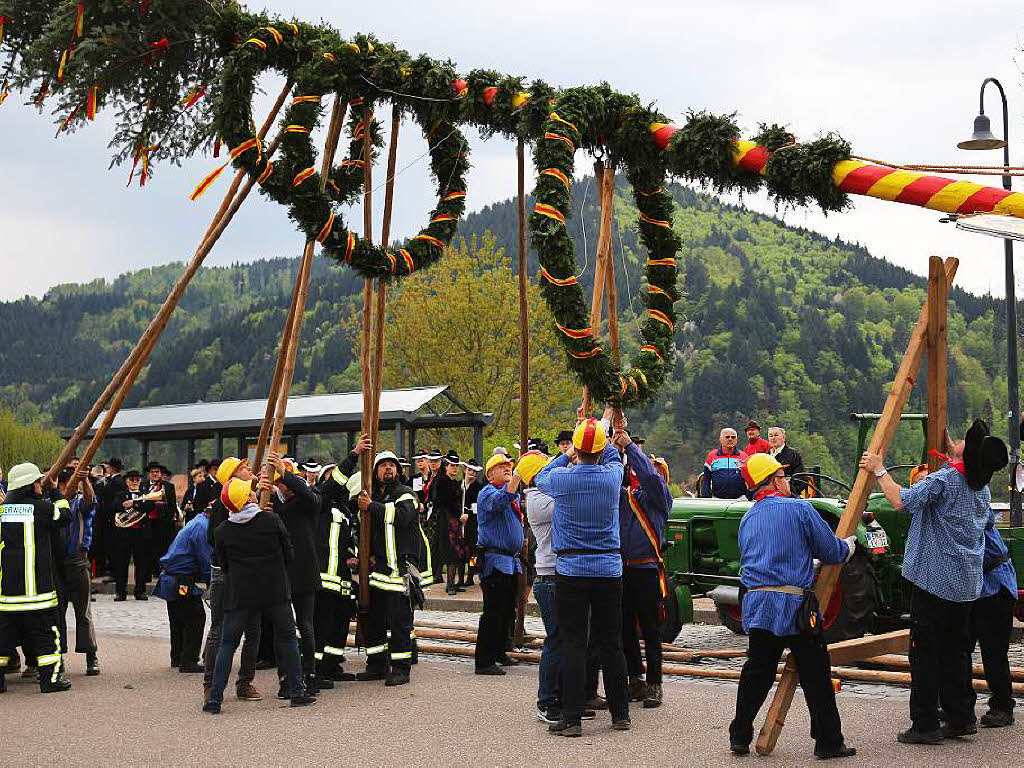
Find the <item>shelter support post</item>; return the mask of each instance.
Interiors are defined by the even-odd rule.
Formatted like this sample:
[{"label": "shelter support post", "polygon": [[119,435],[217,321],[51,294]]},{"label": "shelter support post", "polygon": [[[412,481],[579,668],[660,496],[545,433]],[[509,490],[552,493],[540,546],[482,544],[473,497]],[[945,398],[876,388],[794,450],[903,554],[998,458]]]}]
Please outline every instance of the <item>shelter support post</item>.
[{"label": "shelter support post", "polygon": [[188,469],[191,470],[197,464],[195,440],[194,438],[188,438],[186,450],[187,454],[187,461]]},{"label": "shelter support post", "polygon": [[141,458],[141,468],[143,469],[149,464],[149,445],[150,441],[147,439],[139,439]]}]

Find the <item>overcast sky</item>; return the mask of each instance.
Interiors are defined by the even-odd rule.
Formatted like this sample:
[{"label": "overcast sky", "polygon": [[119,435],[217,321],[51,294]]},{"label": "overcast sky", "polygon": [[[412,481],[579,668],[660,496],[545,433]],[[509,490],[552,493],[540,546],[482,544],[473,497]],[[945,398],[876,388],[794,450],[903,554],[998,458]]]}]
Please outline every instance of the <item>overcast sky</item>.
[{"label": "overcast sky", "polygon": [[[619,90],[635,92],[680,122],[687,108],[735,112],[746,135],[753,135],[760,121],[785,123],[802,139],[835,130],[850,141],[858,154],[903,163],[997,163],[1000,152],[963,152],[954,145],[970,132],[982,77],[995,75],[1004,83],[1010,103],[1011,161],[1024,166],[1024,96],[1019,65],[1024,16],[1021,0],[900,0],[794,0],[722,3],[634,2],[613,4],[578,1],[497,3],[377,0],[364,6],[320,0],[276,0],[265,4],[274,11],[312,21],[323,18],[345,33],[371,32],[412,52],[452,59],[463,73],[481,66],[570,86],[607,81]],[[115,277],[126,270],[189,258],[228,184],[226,174],[198,204],[187,200],[193,186],[217,163],[210,157],[198,157],[181,167],[162,166],[153,184],[125,188],[129,168],[108,169],[111,123],[101,115],[89,128],[55,141],[51,117],[25,105],[16,93],[0,109],[0,300],[41,293],[57,283]],[[826,218],[813,212],[787,212],[786,221],[867,245],[873,253],[925,275],[929,254],[960,256],[959,285],[977,292],[1003,293],[1002,247],[997,239],[960,233],[926,209],[856,197],[855,210]],[[214,265],[299,253],[303,241],[279,206],[253,194],[207,261]],[[474,135],[468,206],[472,210],[515,194],[514,147],[498,138],[482,143]],[[424,224],[433,199],[423,159],[402,175],[396,191],[395,237],[410,235]],[[417,130],[408,129],[400,142],[399,168],[415,161],[426,149]],[[1001,132],[997,94],[990,88],[986,104],[996,132]],[[751,207],[773,210],[762,198],[746,198]],[[256,112],[265,115],[267,97]]]}]

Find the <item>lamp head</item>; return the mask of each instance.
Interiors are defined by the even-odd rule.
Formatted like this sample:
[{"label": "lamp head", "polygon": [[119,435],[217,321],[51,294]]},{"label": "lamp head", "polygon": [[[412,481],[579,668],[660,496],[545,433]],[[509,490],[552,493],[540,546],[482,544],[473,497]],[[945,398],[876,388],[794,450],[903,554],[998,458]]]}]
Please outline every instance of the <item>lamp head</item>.
[{"label": "lamp head", "polygon": [[958,148],[968,150],[978,150],[999,149],[1006,146],[1006,142],[996,137],[991,131],[991,126],[989,117],[983,114],[979,114],[974,121],[974,129],[971,138],[957,144]]}]

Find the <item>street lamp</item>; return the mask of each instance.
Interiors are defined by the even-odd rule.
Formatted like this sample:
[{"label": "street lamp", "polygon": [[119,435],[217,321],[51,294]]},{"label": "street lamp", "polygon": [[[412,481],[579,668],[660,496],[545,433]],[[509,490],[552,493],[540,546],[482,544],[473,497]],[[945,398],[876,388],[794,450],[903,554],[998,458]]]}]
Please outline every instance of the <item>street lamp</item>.
[{"label": "street lamp", "polygon": [[[1020,413],[1018,375],[1017,324],[1012,239],[1004,238],[1005,264],[1007,345],[1008,369],[1007,382],[1009,414],[1009,431],[1010,509],[1011,525],[1018,527],[1022,525],[1021,495],[1016,488],[1016,471],[1020,456]],[[958,148],[970,150],[1004,149],[1004,167],[1009,168],[1008,104],[1003,87],[997,79],[989,77],[982,82],[979,98],[979,113],[974,122],[974,128],[971,138],[958,143]],[[1004,135],[1001,140],[991,133],[990,118],[984,114],[984,102],[985,88],[991,82],[998,90],[1001,98]],[[1004,189],[1011,191],[1011,177],[1003,174],[1002,181]]]}]

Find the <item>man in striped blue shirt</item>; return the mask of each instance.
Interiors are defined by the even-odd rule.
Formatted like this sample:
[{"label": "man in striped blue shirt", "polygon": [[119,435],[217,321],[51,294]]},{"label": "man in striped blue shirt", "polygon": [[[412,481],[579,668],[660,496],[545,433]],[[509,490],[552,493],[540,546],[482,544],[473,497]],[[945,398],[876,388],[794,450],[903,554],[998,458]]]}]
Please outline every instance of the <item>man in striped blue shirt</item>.
[{"label": "man in striped blue shirt", "polygon": [[583,711],[588,635],[592,632],[598,646],[604,672],[605,690],[614,729],[630,730],[625,660],[621,638],[622,610],[622,561],[620,552],[619,497],[623,474],[622,460],[617,449],[609,444],[604,427],[596,419],[586,419],[577,426],[573,436],[573,448],[550,463],[538,473],[535,482],[538,489],[553,499],[552,548],[556,554],[556,605],[562,644],[563,672],[563,711],[561,720],[549,726],[551,732],[567,736],[582,736],[581,717]]},{"label": "man in striped blue shirt", "polygon": [[851,756],[856,750],[845,745],[831,677],[828,651],[821,633],[801,633],[796,623],[804,591],[814,583],[813,558],[827,564],[843,563],[854,553],[855,537],[840,540],[807,501],[790,498],[790,485],[782,465],[771,455],[758,453],[746,460],[742,472],[747,487],[754,492],[755,503],[741,521],[739,535],[742,581],[745,593],[742,599],[743,624],[749,635],[748,658],[744,665],[738,687],[735,717],[730,726],[730,749],[737,754],[747,754],[753,735],[753,722],[773,684],[783,649],[788,646],[796,661],[800,681],[811,717],[816,756],[822,759]]}]

